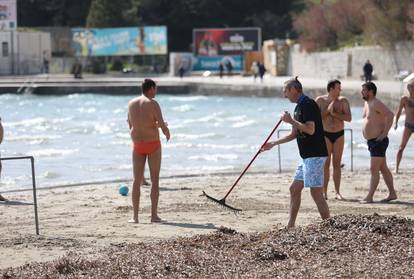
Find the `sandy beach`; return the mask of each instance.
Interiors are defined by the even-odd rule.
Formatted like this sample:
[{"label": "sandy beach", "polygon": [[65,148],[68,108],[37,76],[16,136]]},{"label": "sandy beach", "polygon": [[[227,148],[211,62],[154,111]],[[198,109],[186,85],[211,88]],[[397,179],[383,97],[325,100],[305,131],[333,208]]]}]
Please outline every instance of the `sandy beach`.
[{"label": "sandy beach", "polygon": [[[201,194],[203,189],[217,198],[222,197],[238,176],[235,174],[165,178],[161,178],[160,216],[169,222],[162,224],[150,224],[149,186],[142,186],[140,224],[130,224],[126,221],[131,217],[132,209],[129,195],[125,197],[118,194],[119,183],[46,189],[38,190],[40,236],[36,236],[31,192],[7,193],[7,197],[13,202],[0,203],[0,218],[2,225],[0,229],[0,268],[16,267],[27,263],[53,260],[71,251],[87,255],[99,249],[125,243],[147,242],[212,233],[222,226],[234,229],[239,232],[261,232],[276,228],[284,228],[288,218],[289,194],[288,187],[291,181],[292,172],[285,172],[281,174],[265,173],[248,173],[228,198],[228,203],[244,210],[240,214],[236,215],[207,201]],[[393,176],[399,197],[398,201],[388,203],[361,204],[357,201],[364,197],[368,189],[369,175],[367,171],[343,172],[342,193],[348,201],[338,201],[334,199],[333,187],[331,183],[329,205],[333,216],[341,214],[369,214],[394,215],[414,219],[414,189],[412,183],[413,171]],[[303,190],[302,203],[297,222],[299,227],[320,221],[317,210],[311,198],[308,190]],[[374,199],[379,200],[386,196],[386,187],[382,180]]]}]

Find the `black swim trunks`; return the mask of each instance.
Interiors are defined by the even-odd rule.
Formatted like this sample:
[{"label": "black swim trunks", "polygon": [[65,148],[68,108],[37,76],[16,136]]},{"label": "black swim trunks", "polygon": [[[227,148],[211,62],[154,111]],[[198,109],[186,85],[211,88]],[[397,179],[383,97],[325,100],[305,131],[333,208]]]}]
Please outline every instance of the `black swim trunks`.
[{"label": "black swim trunks", "polygon": [[344,130],[340,130],[342,131],[334,132],[328,132],[324,131],[324,136],[329,139],[329,140],[333,145],[336,141],[336,140],[344,135]]},{"label": "black swim trunks", "polygon": [[375,139],[371,139],[367,141],[368,147],[371,157],[385,157],[386,151],[389,144],[389,140],[386,136],[383,140],[379,141],[378,141]]}]

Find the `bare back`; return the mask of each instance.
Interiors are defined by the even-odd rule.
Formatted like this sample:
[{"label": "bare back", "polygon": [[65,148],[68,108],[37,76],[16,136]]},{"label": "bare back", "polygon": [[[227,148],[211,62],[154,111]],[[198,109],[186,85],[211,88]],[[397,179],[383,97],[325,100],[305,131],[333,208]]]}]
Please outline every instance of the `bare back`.
[{"label": "bare back", "polygon": [[393,113],[379,100],[375,98],[370,101],[366,101],[364,105],[363,116],[363,123],[362,130],[364,138],[368,140],[370,139],[374,139],[378,138],[381,134],[383,134],[386,129],[387,121],[387,113]]},{"label": "bare back", "polygon": [[142,96],[135,98],[129,102],[128,107],[128,121],[130,126],[130,130],[131,138],[133,142],[143,142],[154,141],[159,140],[159,134],[157,122],[163,121],[160,115],[158,102],[143,95]]},{"label": "bare back", "polygon": [[[344,121],[333,116],[328,112],[328,107],[331,102],[328,95],[324,95],[317,98],[316,101],[321,111],[324,131],[333,133],[334,132],[338,132],[344,129]],[[349,105],[347,101],[344,97],[340,97],[334,101],[333,106],[333,111],[337,113],[342,114],[348,113],[349,109]]]}]

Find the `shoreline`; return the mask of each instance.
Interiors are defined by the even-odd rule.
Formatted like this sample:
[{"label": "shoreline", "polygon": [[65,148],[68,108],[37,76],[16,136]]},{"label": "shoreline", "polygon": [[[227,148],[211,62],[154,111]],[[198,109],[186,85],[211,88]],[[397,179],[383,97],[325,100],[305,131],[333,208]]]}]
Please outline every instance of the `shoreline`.
[{"label": "shoreline", "polygon": [[[64,95],[78,93],[85,93],[119,95],[131,95],[140,94],[139,86],[144,77],[100,75],[85,75],[83,79],[75,79],[70,75],[44,75],[5,77],[0,78],[0,94],[10,93],[15,94],[20,94],[26,91],[32,94],[41,95]],[[215,76],[207,77],[192,76],[183,78],[166,76],[150,76],[157,82],[160,94],[191,95],[219,96],[274,97],[282,97],[283,82],[291,77],[278,77],[266,75],[263,82],[254,82],[252,77],[236,76],[225,77],[221,79]],[[395,107],[399,104],[400,96],[406,93],[406,89],[400,81],[374,81],[378,88],[378,96],[388,105]],[[363,101],[360,94],[362,81],[343,79],[342,84],[342,95],[348,98],[351,104],[363,105]],[[299,77],[304,87],[305,93],[312,97],[326,94],[326,87],[327,79]]]},{"label": "shoreline", "polygon": [[[200,196],[203,190],[216,198],[222,197],[236,178],[231,175],[213,175],[193,177],[167,178],[160,178],[160,216],[169,222],[164,224],[150,224],[150,203],[149,199],[150,187],[142,186],[140,217],[140,224],[135,225],[127,223],[132,213],[131,196],[123,197],[118,194],[118,183],[38,190],[38,205],[40,228],[40,236],[35,235],[33,206],[27,203],[32,198],[30,192],[12,193],[6,197],[17,202],[10,204],[1,202],[0,252],[2,256],[0,263],[0,269],[19,266],[27,263],[54,260],[71,251],[86,255],[91,252],[110,246],[132,243],[151,242],[210,233],[215,231],[222,226],[234,229],[239,232],[263,232],[275,227],[284,228],[288,218],[289,196],[289,186],[292,180],[293,172],[273,173],[246,174],[226,201],[231,205],[244,210],[241,214],[235,215],[210,202],[204,197]],[[334,199],[332,180],[329,186],[329,204],[332,216],[343,214],[365,214],[396,215],[414,219],[414,190],[410,185],[410,179],[413,175],[413,170],[394,176],[394,180],[399,197],[398,201],[387,203],[360,204],[358,201],[368,192],[369,171],[343,171],[341,189],[346,201],[339,201]],[[297,226],[302,227],[319,221],[320,217],[308,190],[304,189],[302,196],[302,205],[298,217]],[[374,198],[377,202],[386,195],[386,188],[382,180]]]}]

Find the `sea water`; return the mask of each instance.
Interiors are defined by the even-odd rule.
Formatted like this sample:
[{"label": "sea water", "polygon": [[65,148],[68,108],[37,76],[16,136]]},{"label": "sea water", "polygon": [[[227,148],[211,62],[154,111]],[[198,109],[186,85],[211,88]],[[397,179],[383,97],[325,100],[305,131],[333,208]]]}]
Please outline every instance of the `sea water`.
[{"label": "sea water", "polygon": [[[90,94],[76,94],[60,96],[47,96],[4,94],[0,96],[0,114],[5,131],[4,141],[0,146],[1,157],[34,155],[37,183],[38,187],[77,183],[107,181],[132,178],[131,143],[127,122],[127,103],[133,96],[125,96]],[[161,132],[162,150],[162,162],[161,177],[171,176],[229,172],[240,173],[249,162],[278,121],[282,111],[293,111],[295,104],[290,103],[287,99],[275,98],[179,95],[166,95],[160,94],[156,98],[160,105],[171,132],[171,139],[167,143]],[[0,191],[19,189],[31,187],[31,177],[30,164],[27,160],[3,162]],[[352,107],[353,121],[345,127],[353,130],[353,169],[369,169],[369,153],[361,133],[362,117],[362,107]],[[279,172],[279,164],[277,147],[270,151],[260,154],[249,171],[258,171]],[[281,171],[292,171],[299,160],[299,156],[295,141],[280,146]],[[399,129],[390,131],[390,146],[388,150],[388,163],[394,167],[395,155],[401,138],[403,126],[401,121]],[[348,171],[351,167],[351,133],[347,129],[343,162]],[[414,167],[414,146],[410,141],[401,165],[402,169]],[[283,124],[273,138],[285,135],[290,129],[289,125]],[[148,167],[145,174],[148,178]]]}]

